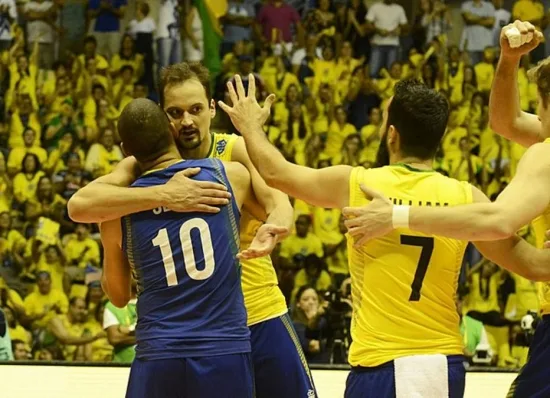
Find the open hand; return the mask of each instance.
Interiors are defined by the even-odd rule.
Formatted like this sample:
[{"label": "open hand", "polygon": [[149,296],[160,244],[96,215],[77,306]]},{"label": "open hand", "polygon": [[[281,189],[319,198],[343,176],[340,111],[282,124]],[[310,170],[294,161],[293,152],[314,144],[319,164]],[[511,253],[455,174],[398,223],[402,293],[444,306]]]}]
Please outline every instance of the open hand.
[{"label": "open hand", "polygon": [[268,95],[262,108],[256,100],[256,87],[254,75],[250,74],[248,80],[248,93],[245,92],[244,86],[241,78],[238,74],[234,77],[236,88],[236,92],[231,81],[227,83],[228,92],[233,106],[231,107],[222,101],[218,101],[218,105],[227,113],[236,129],[244,136],[250,132],[261,129],[268,118],[270,114],[271,107],[275,100],[275,94]]},{"label": "open hand", "polygon": [[221,210],[218,206],[228,205],[231,195],[224,185],[207,181],[199,181],[191,179],[192,176],[196,175],[200,172],[200,168],[190,168],[175,174],[165,185],[161,186],[160,196],[162,205],[174,211],[181,212],[194,212],[217,213]]},{"label": "open hand", "polygon": [[263,224],[258,230],[252,242],[248,248],[240,252],[236,257],[242,260],[247,260],[266,256],[270,254],[278,242],[285,238],[289,233],[288,228],[278,226],[271,224]]},{"label": "open hand", "polygon": [[356,248],[365,244],[369,240],[385,235],[393,230],[393,224],[392,220],[393,206],[392,202],[382,194],[369,188],[362,184],[361,189],[372,202],[362,207],[345,207],[341,212],[346,218],[345,224],[348,229],[348,233],[354,238]]}]

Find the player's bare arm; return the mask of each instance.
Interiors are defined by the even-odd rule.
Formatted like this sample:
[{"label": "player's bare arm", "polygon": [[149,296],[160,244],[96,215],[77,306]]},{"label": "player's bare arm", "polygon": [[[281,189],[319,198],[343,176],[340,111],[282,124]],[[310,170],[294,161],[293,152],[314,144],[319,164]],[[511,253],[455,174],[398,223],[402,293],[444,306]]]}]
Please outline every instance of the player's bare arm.
[{"label": "player's bare arm", "polygon": [[[280,191],[269,187],[263,179],[254,165],[249,156],[245,142],[241,137],[235,142],[232,154],[233,160],[242,164],[247,168],[250,173],[253,191],[255,196],[267,215],[266,224],[284,228],[291,229],[294,221],[294,211],[290,203],[287,195]],[[272,96],[266,103],[261,110],[268,113],[274,97]]]},{"label": "player's bare arm", "polygon": [[[490,127],[496,132],[506,138],[519,143],[526,147],[543,140],[541,132],[541,123],[536,116],[521,110],[517,76],[521,57],[537,47],[543,37],[542,33],[536,30],[534,26],[528,22],[517,21],[502,28],[500,39],[501,52],[494,79],[490,97],[489,112]],[[524,44],[512,49],[507,34],[514,28],[519,31],[520,39]],[[531,41],[527,41],[528,37],[532,37]]]},{"label": "player's bare arm", "polygon": [[529,148],[519,163],[517,173],[510,183],[494,203],[477,203],[452,207],[419,207],[395,206],[379,193],[364,187],[365,193],[374,199],[363,208],[345,208],[343,214],[350,219],[345,222],[350,233],[359,245],[368,240],[386,234],[394,228],[394,212],[408,212],[408,227],[415,231],[469,241],[498,240],[512,236],[518,230],[543,212],[550,202],[550,158],[549,154],[550,148],[549,144],[539,143]]},{"label": "player's bare arm", "polygon": [[127,258],[122,249],[122,231],[120,219],[116,219],[105,222],[100,225],[101,240],[104,248],[104,259],[102,279],[101,282],[103,289],[111,302],[116,306],[120,308],[125,307],[131,298],[131,268]]},{"label": "player's bare arm", "polygon": [[[476,247],[485,258],[512,272],[532,281],[546,281],[550,280],[550,251],[536,248],[517,235],[514,235],[506,239],[491,241],[483,241],[473,242]],[[475,203],[491,203],[485,194],[475,187],[472,187],[473,199]]]},{"label": "player's bare arm", "polygon": [[282,155],[268,140],[260,124],[249,123],[255,119],[251,116],[262,109],[256,101],[254,75],[249,75],[249,91],[246,95],[241,78],[237,75],[235,79],[237,90],[235,91],[232,84],[227,84],[233,105],[231,107],[220,101],[219,105],[230,117],[235,127],[240,131],[244,138],[250,159],[262,177],[269,186],[280,190],[293,197],[301,199],[313,205],[328,208],[340,208],[346,206],[349,201],[349,179],[352,168],[348,166],[338,166],[320,169],[313,169],[296,165],[287,161]]},{"label": "player's bare arm", "polygon": [[138,212],[150,210],[162,206],[167,207],[175,211],[186,212],[196,211],[200,212],[213,213],[220,212],[217,206],[226,205],[230,196],[226,189],[223,185],[210,182],[191,180],[192,176],[198,173],[200,169],[187,169],[178,173],[165,185],[137,189],[129,187],[137,178],[140,174],[135,158],[129,156],[119,163],[113,172],[97,179],[75,193],[69,201],[68,206],[69,215],[73,221],[85,223],[98,223],[120,218],[126,215]]}]

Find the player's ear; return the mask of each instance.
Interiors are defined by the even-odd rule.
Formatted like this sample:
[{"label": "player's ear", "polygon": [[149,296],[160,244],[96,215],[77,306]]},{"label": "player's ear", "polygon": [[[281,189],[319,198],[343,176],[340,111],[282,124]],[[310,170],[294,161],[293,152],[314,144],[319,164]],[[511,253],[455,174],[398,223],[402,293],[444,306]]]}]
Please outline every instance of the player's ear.
[{"label": "player's ear", "polygon": [[211,99],[210,106],[210,111],[212,120],[215,117],[216,113],[216,103],[214,99]]},{"label": "player's ear", "polygon": [[389,144],[394,144],[397,140],[397,136],[398,134],[396,129],[394,125],[390,125],[388,129],[387,142]]}]

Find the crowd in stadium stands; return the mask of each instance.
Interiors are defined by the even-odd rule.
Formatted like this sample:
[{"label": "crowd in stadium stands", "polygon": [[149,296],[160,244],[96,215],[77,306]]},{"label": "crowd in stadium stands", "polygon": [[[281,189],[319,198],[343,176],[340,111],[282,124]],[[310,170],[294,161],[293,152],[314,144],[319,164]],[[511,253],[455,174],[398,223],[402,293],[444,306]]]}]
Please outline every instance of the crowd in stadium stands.
[{"label": "crowd in stadium stands", "polygon": [[[549,14],[540,0],[517,0],[509,10],[502,8],[502,0],[461,2],[462,28],[460,43],[447,40],[454,21],[444,0],[419,0],[416,15],[408,15],[398,1],[370,0],[368,9],[362,0],[236,0],[215,2],[166,0],[158,2],[158,18],[150,17],[152,2],[139,1],[128,6],[126,0],[46,0],[28,1],[0,0],[0,87],[3,111],[0,116],[0,305],[7,315],[15,359],[108,361],[131,362],[134,355],[135,300],[121,310],[105,300],[100,281],[102,258],[97,226],[72,223],[65,206],[72,194],[91,180],[110,172],[124,156],[118,144],[117,118],[124,106],[136,97],[158,98],[155,79],[160,67],[182,61],[203,61],[212,71],[215,98],[227,101],[224,84],[237,73],[242,74],[246,86],[248,73],[254,73],[259,83],[259,100],[274,92],[278,97],[264,131],[286,157],[299,164],[318,168],[339,164],[374,167],[383,110],[398,80],[415,77],[446,95],[452,108],[448,129],[433,168],[449,176],[475,184],[494,199],[513,176],[524,149],[496,135],[488,125],[488,100],[498,54],[500,28],[515,18],[529,21],[544,30]],[[280,244],[273,256],[281,288],[286,297],[303,346],[310,362],[345,362],[350,316],[350,290],[343,220],[339,211],[313,207],[295,200],[296,225],[293,234]],[[470,248],[465,258],[458,296],[467,356],[474,356],[478,344],[488,340],[493,352],[492,365],[515,368],[525,363],[529,338],[518,322],[530,310],[539,310],[535,283],[500,269]],[[526,75],[529,67],[546,56],[544,43],[522,61],[518,76],[522,110],[535,111],[538,92]],[[236,133],[225,113],[218,111],[212,127],[215,131]],[[208,3],[227,6],[216,21],[209,20]],[[212,36],[218,26],[224,31],[212,56]],[[530,225],[518,232],[535,243]]]}]

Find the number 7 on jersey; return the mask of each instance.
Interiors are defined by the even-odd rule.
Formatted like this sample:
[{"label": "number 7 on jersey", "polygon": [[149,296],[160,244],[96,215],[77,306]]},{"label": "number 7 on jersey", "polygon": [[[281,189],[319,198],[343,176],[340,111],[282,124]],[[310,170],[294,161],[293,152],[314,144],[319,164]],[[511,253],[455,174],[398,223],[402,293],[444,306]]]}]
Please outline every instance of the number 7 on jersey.
[{"label": "number 7 on jersey", "polygon": [[405,245],[421,247],[421,252],[417,267],[411,287],[411,293],[408,301],[419,301],[421,296],[421,290],[428,266],[432,256],[434,247],[434,237],[427,237],[404,235],[400,235],[400,244]]}]

